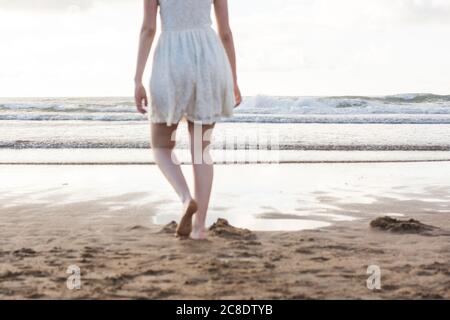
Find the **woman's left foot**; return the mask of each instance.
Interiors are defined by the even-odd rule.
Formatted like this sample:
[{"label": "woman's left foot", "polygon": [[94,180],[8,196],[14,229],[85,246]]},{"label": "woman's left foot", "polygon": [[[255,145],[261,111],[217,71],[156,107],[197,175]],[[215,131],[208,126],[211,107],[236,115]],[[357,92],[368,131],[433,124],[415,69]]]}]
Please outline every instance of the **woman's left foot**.
[{"label": "woman's left foot", "polygon": [[191,199],[185,205],[184,213],[178,226],[176,231],[176,235],[180,237],[189,237],[190,234],[192,230],[192,217],[198,209],[198,208],[197,204],[195,200]]}]

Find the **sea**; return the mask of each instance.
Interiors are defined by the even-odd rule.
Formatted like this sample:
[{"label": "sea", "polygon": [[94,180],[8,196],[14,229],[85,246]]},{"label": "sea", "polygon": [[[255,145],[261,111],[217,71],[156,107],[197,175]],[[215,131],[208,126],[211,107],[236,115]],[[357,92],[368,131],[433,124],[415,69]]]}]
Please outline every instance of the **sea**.
[{"label": "sea", "polygon": [[[347,162],[420,161],[450,161],[450,95],[420,94],[415,93],[384,96],[328,96],[320,97],[260,95],[245,97],[242,104],[236,109],[234,117],[221,120],[215,127],[211,147],[215,161],[222,164],[245,163]],[[0,164],[153,164],[150,148],[150,131],[147,117],[138,113],[131,97],[52,97],[48,98],[0,98]],[[189,163],[189,141],[185,122],[181,122],[177,134],[177,151],[182,162]]]}]

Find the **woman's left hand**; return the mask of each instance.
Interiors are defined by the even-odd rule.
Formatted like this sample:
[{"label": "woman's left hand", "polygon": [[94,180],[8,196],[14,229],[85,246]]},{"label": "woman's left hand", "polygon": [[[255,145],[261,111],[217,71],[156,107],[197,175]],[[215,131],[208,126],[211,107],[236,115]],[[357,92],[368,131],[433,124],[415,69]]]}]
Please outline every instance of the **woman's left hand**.
[{"label": "woman's left hand", "polygon": [[138,112],[145,115],[147,112],[146,107],[148,107],[148,100],[145,88],[142,84],[136,84],[135,91],[135,102]]}]

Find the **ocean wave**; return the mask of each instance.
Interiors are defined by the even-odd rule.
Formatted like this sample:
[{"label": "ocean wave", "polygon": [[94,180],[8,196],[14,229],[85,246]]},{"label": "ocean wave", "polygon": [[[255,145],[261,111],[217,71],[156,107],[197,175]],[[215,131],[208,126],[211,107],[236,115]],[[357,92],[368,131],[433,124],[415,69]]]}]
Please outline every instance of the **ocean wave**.
[{"label": "ocean wave", "polygon": [[100,104],[55,104],[33,103],[5,103],[0,105],[0,111],[12,111],[31,112],[35,111],[48,112],[69,112],[92,113],[130,113],[135,112],[136,108],[134,106],[126,105],[121,105],[111,106]]},{"label": "ocean wave", "polygon": [[68,113],[18,113],[16,114],[12,113],[7,114],[0,114],[0,120],[11,120],[34,121],[143,121],[147,119],[143,115],[136,113],[116,113],[118,114],[104,113],[99,114],[93,113],[74,113],[76,114]]},{"label": "ocean wave", "polygon": [[[296,123],[351,124],[378,124],[382,123],[387,124],[450,124],[450,114],[263,114],[246,114],[240,113],[231,118],[225,118],[220,122],[231,123]],[[86,113],[76,114],[68,113],[29,113],[11,114],[0,114],[0,121],[4,120],[27,121],[93,121],[116,122],[132,122],[147,121],[147,117],[137,113]]]},{"label": "ocean wave", "polygon": [[447,96],[425,95],[419,95],[411,96],[405,95],[381,97],[359,97],[355,96],[333,97],[277,97],[261,95],[245,99],[239,111],[242,113],[266,113],[313,114],[450,114],[450,98]]},{"label": "ocean wave", "polygon": [[428,102],[435,103],[449,103],[450,101],[450,95],[445,95],[425,94],[401,94],[397,95],[393,95],[384,97],[384,100],[392,102],[397,102],[418,103]]},{"label": "ocean wave", "polygon": [[[259,95],[245,98],[240,107],[235,110],[235,117],[225,122],[240,122],[309,123],[313,122],[324,123],[348,123],[353,122],[360,123],[449,123],[450,109],[450,95],[420,94],[400,94],[387,96],[345,96],[315,97],[273,96]],[[143,121],[147,118],[137,113],[133,98],[54,98],[0,99],[0,120],[50,121]]]}]

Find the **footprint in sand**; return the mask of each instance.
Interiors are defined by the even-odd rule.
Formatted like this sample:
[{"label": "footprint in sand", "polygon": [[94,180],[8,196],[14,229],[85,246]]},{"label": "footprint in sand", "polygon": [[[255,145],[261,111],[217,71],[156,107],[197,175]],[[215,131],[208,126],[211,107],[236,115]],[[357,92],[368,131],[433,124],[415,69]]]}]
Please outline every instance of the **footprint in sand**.
[{"label": "footprint in sand", "polygon": [[198,285],[205,283],[207,283],[209,280],[209,278],[205,278],[207,277],[203,278],[192,278],[185,281],[184,284],[187,285],[193,286]]},{"label": "footprint in sand", "polygon": [[320,256],[318,257],[314,257],[310,259],[310,260],[318,262],[323,262],[328,261],[331,259],[329,258]]},{"label": "footprint in sand", "polygon": [[37,252],[32,249],[28,248],[22,248],[18,250],[15,250],[13,253],[14,256],[22,258],[28,257],[32,257],[37,255]]}]

